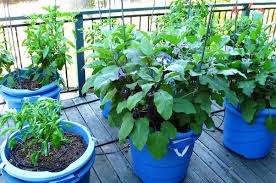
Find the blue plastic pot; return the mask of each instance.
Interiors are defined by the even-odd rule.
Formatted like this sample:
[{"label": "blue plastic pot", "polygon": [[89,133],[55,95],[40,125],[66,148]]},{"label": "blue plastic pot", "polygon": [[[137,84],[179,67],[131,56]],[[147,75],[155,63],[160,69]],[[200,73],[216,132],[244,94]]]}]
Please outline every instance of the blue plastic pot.
[{"label": "blue plastic pot", "polygon": [[[24,170],[16,167],[10,163],[7,159],[9,155],[9,151],[7,141],[3,142],[3,150],[1,153],[0,168],[4,176],[9,183],[31,183],[40,182],[38,183],[55,182],[59,183],[78,182],[89,183],[89,178],[90,170],[95,160],[95,143],[88,130],[83,126],[79,124],[73,122],[67,121],[62,121],[62,128],[67,132],[76,134],[81,135],[83,139],[87,144],[87,148],[83,155],[78,159],[69,165],[68,167],[61,171],[57,172],[39,171],[41,172],[30,171]],[[9,138],[16,136],[20,137],[20,132],[14,132]],[[73,128],[66,128],[63,124],[70,124]],[[24,129],[28,128],[28,126],[25,126]]]},{"label": "blue plastic pot", "polygon": [[[13,89],[6,86],[5,87],[5,82],[4,84],[0,86],[0,93],[8,105],[9,108],[13,108],[19,111],[20,111],[22,106],[24,102],[24,98],[27,97],[47,97],[52,98],[58,100],[60,99],[60,94],[61,88],[57,85],[54,83],[49,84],[40,88],[40,89],[35,90],[21,89]],[[21,77],[26,71],[26,69],[21,69],[20,71]]]},{"label": "blue plastic pot", "polygon": [[130,144],[132,159],[132,166],[135,173],[143,182],[148,183],[177,183],[182,181],[185,177],[187,173],[188,165],[189,167],[190,158],[192,154],[195,141],[198,139],[199,135],[195,135],[192,131],[185,133],[178,133],[176,138],[169,143],[167,154],[161,160],[157,160],[153,158],[149,151],[148,151],[146,146],[140,151],[134,146],[130,139]]},{"label": "blue plastic pot", "polygon": [[[107,120],[108,118],[108,117],[110,109],[111,101],[107,101],[105,105],[104,106],[103,111],[102,109],[102,114]],[[104,97],[100,96],[100,100],[102,103],[103,98]]]},{"label": "blue plastic pot", "polygon": [[268,131],[264,123],[266,118],[270,115],[276,117],[276,109],[265,109],[259,112],[255,121],[252,125],[248,124],[242,117],[240,110],[229,103],[225,99],[225,108],[224,127],[224,131],[223,135],[224,139],[224,146],[233,151],[249,159],[256,159],[265,157],[271,150],[274,142],[275,134]]}]

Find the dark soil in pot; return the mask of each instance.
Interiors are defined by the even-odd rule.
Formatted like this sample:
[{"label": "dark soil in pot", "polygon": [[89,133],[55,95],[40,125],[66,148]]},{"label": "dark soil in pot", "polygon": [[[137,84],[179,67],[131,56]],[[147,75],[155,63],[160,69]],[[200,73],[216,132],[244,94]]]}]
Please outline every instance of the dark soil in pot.
[{"label": "dark soil in pot", "polygon": [[42,87],[42,86],[39,82],[30,80],[31,79],[22,79],[20,80],[19,80],[13,88],[14,89],[23,89],[36,90]]},{"label": "dark soil in pot", "polygon": [[45,156],[41,155],[39,157],[38,164],[35,166],[32,165],[30,155],[31,157],[32,152],[36,151],[41,149],[40,145],[36,144],[24,149],[25,145],[33,139],[31,137],[22,144],[18,143],[16,147],[12,151],[9,160],[13,165],[17,167],[25,170],[36,171],[45,171],[56,172],[61,171],[67,167],[73,162],[83,155],[87,147],[87,146],[80,135],[69,133],[65,133],[63,136],[71,141],[68,143],[63,143],[59,149],[55,149],[53,146],[50,150],[49,156]]}]

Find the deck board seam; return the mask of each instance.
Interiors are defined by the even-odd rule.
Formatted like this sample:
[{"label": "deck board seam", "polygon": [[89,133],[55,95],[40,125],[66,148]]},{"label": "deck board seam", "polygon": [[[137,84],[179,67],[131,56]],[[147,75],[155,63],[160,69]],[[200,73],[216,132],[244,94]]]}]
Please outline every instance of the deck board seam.
[{"label": "deck board seam", "polygon": [[[113,167],[111,162],[107,156],[108,155],[103,155],[108,162],[110,166],[112,169],[112,170],[115,174],[119,181],[122,182],[118,174],[115,170],[114,167]],[[91,130],[87,124],[86,120],[85,120],[80,111],[78,108],[78,106],[73,107],[76,108],[76,109],[80,115],[87,128],[88,128],[90,133],[94,136]],[[101,148],[103,147],[99,147],[99,149],[103,152],[105,151]],[[98,179],[102,182],[101,178]],[[71,99],[73,103],[74,103],[73,99]],[[66,112],[65,113],[67,116]],[[95,172],[97,172],[96,170]]]},{"label": "deck board seam", "polygon": [[[223,161],[212,151],[210,151],[209,147],[204,144],[201,140],[198,140],[200,144],[206,148],[206,150],[207,148],[209,152],[207,153],[220,165],[221,165],[222,168],[226,168],[228,170],[226,170],[227,172],[225,173],[230,174],[234,175],[233,174],[243,181],[244,183],[247,181],[245,180],[241,177],[233,170],[231,171],[230,169],[232,168]],[[210,168],[212,169],[211,166]],[[241,182],[240,180],[239,182]]]},{"label": "deck board seam", "polygon": [[[264,182],[269,182],[267,181],[257,174],[256,173],[253,169],[241,160],[240,160],[243,165],[249,169],[258,177]],[[212,137],[218,144],[224,148],[226,148],[222,145],[221,145],[219,141],[210,134],[209,133],[211,132],[206,132],[210,137],[211,135],[211,139]]]},{"label": "deck board seam", "polygon": [[[108,155],[104,154],[106,155],[102,155],[100,156],[105,156],[110,165],[114,171],[117,177],[120,182],[123,182],[115,169],[112,164],[110,158],[109,160]],[[94,136],[91,129],[89,127],[79,108],[80,105],[78,105],[74,107],[78,110],[78,111],[87,127],[93,136]],[[87,105],[95,114],[95,111],[91,108],[89,104],[95,102],[99,100],[95,100],[87,103],[82,104],[85,105]],[[99,147],[103,153],[105,153],[104,149],[101,147]],[[100,121],[97,115],[96,116],[99,121]],[[73,99],[72,98],[73,103],[75,103]],[[108,134],[109,134],[108,130],[106,130]],[[112,138],[111,134],[110,137]],[[106,129],[105,126],[104,129]],[[124,155],[123,156],[124,158]]]}]

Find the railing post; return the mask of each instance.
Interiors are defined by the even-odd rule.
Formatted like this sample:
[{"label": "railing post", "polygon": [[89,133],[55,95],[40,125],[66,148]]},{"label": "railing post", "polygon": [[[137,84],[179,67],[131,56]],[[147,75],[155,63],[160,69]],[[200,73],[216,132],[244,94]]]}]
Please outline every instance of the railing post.
[{"label": "railing post", "polygon": [[244,11],[243,13],[245,16],[249,16],[250,14],[250,8],[251,4],[248,4],[244,6]]},{"label": "railing post", "polygon": [[[81,91],[83,86],[85,82],[85,70],[83,69],[84,63],[85,65],[84,52],[80,52],[82,53],[77,53],[77,67],[78,85],[78,90],[79,96],[84,96]],[[83,15],[80,14],[76,16],[75,28],[76,36],[76,50],[78,50],[84,46],[84,42],[83,27]]]}]

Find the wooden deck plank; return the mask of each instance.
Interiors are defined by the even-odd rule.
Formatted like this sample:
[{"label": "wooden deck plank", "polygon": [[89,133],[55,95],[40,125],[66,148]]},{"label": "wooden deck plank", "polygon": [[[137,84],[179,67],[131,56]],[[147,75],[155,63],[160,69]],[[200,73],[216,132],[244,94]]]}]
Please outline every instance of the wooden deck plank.
[{"label": "wooden deck plank", "polygon": [[[116,128],[112,128],[109,126],[107,121],[102,114],[102,111],[99,106],[100,106],[100,101],[96,101],[94,102],[89,104],[92,109],[95,113],[99,120],[101,122],[108,132],[113,138],[114,139],[118,138],[118,129]],[[85,97],[85,101],[89,101],[96,98],[96,96],[94,95],[89,95]]]},{"label": "wooden deck plank", "polygon": [[[100,181],[99,177],[98,177],[96,172],[95,171],[93,167],[90,169],[90,179],[88,180],[95,182],[96,183],[100,183]],[[65,120],[69,120],[65,112],[63,111],[61,111],[62,118]]]},{"label": "wooden deck plank", "polygon": [[[116,128],[111,128],[108,124],[107,118],[106,120],[102,114],[102,111],[99,106],[100,106],[100,101],[96,101],[94,102],[89,104],[92,109],[95,113],[100,121],[105,127],[109,133],[112,137],[114,139],[118,138],[118,129]],[[131,157],[129,152],[128,154],[128,150],[122,150],[121,152],[123,153],[125,157],[131,165]],[[85,97],[86,101],[89,101],[97,99],[97,96],[95,95],[88,95]],[[115,143],[121,148],[125,147],[123,146],[125,145],[120,145],[119,143]]]},{"label": "wooden deck plank", "polygon": [[[103,125],[98,118],[95,113],[88,104],[83,104],[85,105],[81,105],[77,106],[77,108],[81,114],[84,120],[87,124],[94,136],[97,138],[100,143],[104,143],[108,141],[112,140],[112,136],[109,134],[107,130]],[[119,153],[107,154],[106,156],[109,160],[114,169],[122,182],[129,182],[130,179],[133,183],[137,182],[141,182],[139,180],[134,174],[128,162],[121,152],[117,152]],[[119,147],[115,144],[110,144],[101,147],[101,148],[105,154],[106,153],[120,151]],[[85,102],[85,98],[75,98],[73,100],[75,104],[82,103],[80,102]]]},{"label": "wooden deck plank", "polygon": [[[100,182],[110,182],[115,183],[120,182],[119,178],[110,163],[106,156],[96,156],[96,159],[94,164],[93,167],[100,180]],[[64,110],[69,120],[77,122],[81,122],[80,123],[85,125],[86,127],[86,124],[83,118],[79,112],[77,108],[69,108]],[[101,148],[97,148],[96,151],[96,153],[101,153],[103,152]],[[71,103],[70,101],[66,101],[65,105],[67,105],[74,102],[71,99]],[[87,126],[88,128],[90,127],[88,126]]]},{"label": "wooden deck plank", "polygon": [[[276,177],[276,175],[269,169],[261,163],[259,162],[263,160],[248,160],[242,157],[240,157],[240,161],[247,167],[253,171],[258,177],[262,179],[266,182],[273,183],[275,183]],[[221,145],[223,146],[223,136],[221,132],[216,131],[214,132],[207,132],[213,139]]]},{"label": "wooden deck plank", "polygon": [[191,171],[196,172],[201,178],[207,182],[212,183],[223,183],[224,181],[211,169],[210,168],[207,164],[200,159],[197,154],[193,153],[193,154],[191,158],[188,170],[188,172]]},{"label": "wooden deck plank", "polygon": [[257,176],[252,170],[247,168],[240,160],[240,158],[236,156],[218,143],[207,133],[205,132],[203,132],[199,139],[202,144],[203,144],[211,150],[214,154],[216,156],[221,160],[231,169],[238,175],[246,182],[247,181],[251,183],[260,183],[265,182]]},{"label": "wooden deck plank", "polygon": [[212,151],[205,146],[199,141],[198,141],[195,143],[194,150],[194,152],[212,169],[218,176],[226,182],[232,183],[236,183],[240,182],[243,183],[244,181],[231,169],[221,160],[216,156],[214,155]]}]

